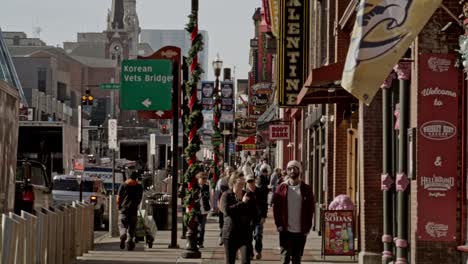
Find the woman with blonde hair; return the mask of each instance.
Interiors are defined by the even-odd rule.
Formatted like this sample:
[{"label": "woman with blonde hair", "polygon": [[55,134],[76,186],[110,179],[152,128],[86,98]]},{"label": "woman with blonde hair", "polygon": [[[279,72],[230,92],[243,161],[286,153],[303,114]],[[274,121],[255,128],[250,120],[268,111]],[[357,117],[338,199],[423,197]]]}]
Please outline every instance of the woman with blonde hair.
[{"label": "woman with blonde hair", "polygon": [[222,178],[219,179],[216,185],[215,191],[215,195],[217,204],[217,209],[219,210],[218,215],[218,220],[220,232],[220,237],[218,243],[221,247],[223,245],[222,232],[223,227],[224,223],[224,217],[223,213],[220,208],[220,200],[222,196],[222,195],[225,191],[229,190],[229,179],[231,174],[235,171],[233,167],[229,166],[227,166],[224,171]]},{"label": "woman with blonde hair", "polygon": [[249,264],[251,252],[249,251],[252,240],[252,232],[251,225],[252,221],[256,216],[256,205],[245,192],[244,189],[246,181],[242,172],[235,171],[231,175],[229,182],[230,189],[223,194],[221,199],[220,208],[224,215],[224,224],[222,232],[222,236],[225,250],[225,264],[235,264],[237,251],[240,250],[241,259],[241,263],[245,264]]}]

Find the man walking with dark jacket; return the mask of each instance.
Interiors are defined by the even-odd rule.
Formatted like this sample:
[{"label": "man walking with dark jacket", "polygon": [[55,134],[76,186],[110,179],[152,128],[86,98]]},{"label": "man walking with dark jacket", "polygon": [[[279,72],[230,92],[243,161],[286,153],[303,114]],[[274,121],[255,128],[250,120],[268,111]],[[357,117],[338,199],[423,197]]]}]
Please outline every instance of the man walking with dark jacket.
[{"label": "man walking with dark jacket", "polygon": [[123,249],[125,248],[125,242],[127,239],[127,230],[128,232],[129,238],[127,242],[127,249],[132,251],[135,247],[135,242],[134,240],[138,214],[138,208],[142,199],[143,191],[142,185],[138,181],[138,172],[133,172],[128,180],[122,185],[120,187],[118,192],[117,203],[120,214],[120,222],[119,226],[121,243],[120,244],[120,248]]},{"label": "man walking with dark jacket", "polygon": [[301,173],[301,166],[298,161],[292,160],[287,165],[288,179],[278,187],[273,200],[273,208],[275,223],[279,232],[280,245],[283,264],[287,264],[291,262],[295,264],[301,263],[301,260],[306,241],[307,236],[312,226],[312,221],[315,208],[315,203],[311,187],[303,182],[300,177]]}]

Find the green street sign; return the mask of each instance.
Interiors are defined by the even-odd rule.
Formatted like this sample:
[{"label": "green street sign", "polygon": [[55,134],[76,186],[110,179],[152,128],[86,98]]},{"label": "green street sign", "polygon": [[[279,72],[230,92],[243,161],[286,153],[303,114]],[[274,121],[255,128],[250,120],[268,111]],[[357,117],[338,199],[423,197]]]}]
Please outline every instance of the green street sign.
[{"label": "green street sign", "polygon": [[100,89],[103,90],[116,90],[120,89],[120,84],[116,83],[103,83],[99,85]]},{"label": "green street sign", "polygon": [[159,110],[163,111],[171,109],[172,94],[172,83],[173,79],[172,72],[172,60],[124,60],[122,64],[120,97],[122,110]]}]

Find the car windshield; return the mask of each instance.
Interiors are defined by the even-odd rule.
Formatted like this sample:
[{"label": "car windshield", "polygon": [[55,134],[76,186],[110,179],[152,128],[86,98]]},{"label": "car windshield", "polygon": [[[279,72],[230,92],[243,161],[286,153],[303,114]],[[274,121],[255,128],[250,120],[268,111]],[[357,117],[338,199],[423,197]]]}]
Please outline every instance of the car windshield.
[{"label": "car windshield", "polygon": [[[80,187],[78,183],[79,182],[74,179],[57,179],[53,181],[53,188],[54,190],[73,191],[80,191]],[[93,182],[91,181],[84,181],[83,184],[83,192],[93,192]]]},{"label": "car windshield", "polygon": [[[43,170],[40,166],[33,163],[30,166],[31,173],[30,178],[31,184],[40,185],[46,185],[46,178]],[[25,176],[24,167],[21,163],[20,165],[17,165],[16,170],[16,181],[23,181]]]}]

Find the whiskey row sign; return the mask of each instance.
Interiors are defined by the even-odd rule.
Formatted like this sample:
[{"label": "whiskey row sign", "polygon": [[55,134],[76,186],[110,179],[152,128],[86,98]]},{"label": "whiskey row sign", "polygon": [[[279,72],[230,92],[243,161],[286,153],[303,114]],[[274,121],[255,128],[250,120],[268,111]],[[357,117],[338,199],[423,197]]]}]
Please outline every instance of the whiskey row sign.
[{"label": "whiskey row sign", "polygon": [[297,106],[297,97],[308,75],[308,68],[309,32],[309,26],[310,0],[287,0],[285,1],[280,1],[279,22],[278,68],[278,78],[277,82],[278,88],[278,103],[280,107]]}]

